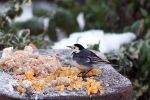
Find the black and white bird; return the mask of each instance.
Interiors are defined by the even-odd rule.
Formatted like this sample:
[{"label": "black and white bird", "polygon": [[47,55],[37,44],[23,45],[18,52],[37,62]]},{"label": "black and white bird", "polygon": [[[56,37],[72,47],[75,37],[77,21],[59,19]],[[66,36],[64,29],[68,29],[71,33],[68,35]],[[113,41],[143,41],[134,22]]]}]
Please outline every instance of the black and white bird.
[{"label": "black and white bird", "polygon": [[81,44],[75,44],[72,46],[66,46],[72,49],[73,50],[72,57],[72,61],[74,62],[72,62],[75,67],[77,67],[82,70],[86,73],[87,73],[94,68],[95,64],[110,64],[110,63],[107,59],[103,59],[98,56],[93,52],[89,50],[84,48]]}]

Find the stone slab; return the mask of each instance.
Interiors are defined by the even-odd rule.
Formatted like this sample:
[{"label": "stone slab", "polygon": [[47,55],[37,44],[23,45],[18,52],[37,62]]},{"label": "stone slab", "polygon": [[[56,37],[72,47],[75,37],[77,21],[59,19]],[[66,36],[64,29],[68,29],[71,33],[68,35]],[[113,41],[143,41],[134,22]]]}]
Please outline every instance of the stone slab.
[{"label": "stone slab", "polygon": [[[105,90],[105,94],[104,95],[98,94],[100,93],[93,95],[87,95],[85,90],[75,91],[70,91],[66,90],[62,92],[55,91],[51,92],[48,93],[43,96],[42,96],[38,98],[52,100],[86,100],[130,100],[132,96],[132,85],[130,81],[130,80],[123,76],[119,73],[110,65],[101,66],[97,65],[103,71],[102,75],[94,77],[96,78],[94,79],[99,79],[103,80],[104,83],[108,83],[110,85],[103,90]],[[43,54],[50,55],[55,53],[58,57],[63,56],[65,60],[61,62],[65,65],[70,65],[71,63],[71,51],[66,49],[67,50],[45,50],[39,49],[40,53]],[[11,100],[20,99],[22,98],[15,96],[11,95],[7,96],[9,95],[3,93],[3,95],[0,93],[1,94],[0,99],[1,100]],[[95,51],[96,54],[97,52],[97,55],[105,57],[104,56],[104,55],[100,53]],[[29,98],[23,98],[26,99],[31,99]],[[104,86],[105,88],[105,84],[103,84]]]}]

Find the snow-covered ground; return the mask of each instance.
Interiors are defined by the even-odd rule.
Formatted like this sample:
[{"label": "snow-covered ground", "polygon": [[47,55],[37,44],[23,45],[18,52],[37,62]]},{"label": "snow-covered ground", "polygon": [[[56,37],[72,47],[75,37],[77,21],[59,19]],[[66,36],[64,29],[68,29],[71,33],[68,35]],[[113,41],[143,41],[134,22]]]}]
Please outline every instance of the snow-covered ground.
[{"label": "snow-covered ground", "polygon": [[134,33],[128,32],[120,34],[114,33],[107,33],[107,34],[102,30],[88,30],[90,31],[78,32],[72,33],[69,37],[69,38],[62,39],[61,41],[55,43],[53,47],[51,48],[56,49],[61,49],[68,48],[65,46],[76,44],[74,43],[79,43],[83,45],[86,49],[87,48],[89,44],[90,45],[96,44],[100,42],[100,46],[99,50],[103,53],[109,52],[113,50],[118,50],[121,45],[128,43],[135,39],[136,37]]}]

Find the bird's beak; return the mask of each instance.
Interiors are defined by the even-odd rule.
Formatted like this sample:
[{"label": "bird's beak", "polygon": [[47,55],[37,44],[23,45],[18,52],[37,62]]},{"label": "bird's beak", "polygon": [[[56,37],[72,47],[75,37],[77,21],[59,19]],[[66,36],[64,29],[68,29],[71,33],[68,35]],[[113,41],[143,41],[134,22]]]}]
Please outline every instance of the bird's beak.
[{"label": "bird's beak", "polygon": [[72,49],[73,49],[74,46],[66,46],[68,47]]}]

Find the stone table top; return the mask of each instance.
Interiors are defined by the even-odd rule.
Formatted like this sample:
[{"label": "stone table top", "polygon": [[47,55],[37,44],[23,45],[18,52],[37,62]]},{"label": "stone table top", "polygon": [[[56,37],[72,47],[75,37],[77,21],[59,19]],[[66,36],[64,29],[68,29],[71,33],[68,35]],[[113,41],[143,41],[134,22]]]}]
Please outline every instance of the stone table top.
[{"label": "stone table top", "polygon": [[[45,99],[56,100],[78,100],[76,99],[85,100],[130,100],[132,96],[132,85],[130,81],[130,80],[123,76],[119,73],[110,65],[106,65],[104,66],[100,66],[99,68],[103,71],[102,75],[96,76],[95,79],[100,79],[105,83],[109,84],[110,85],[103,90],[105,90],[105,94],[104,95],[98,94],[91,95],[87,95],[85,91],[82,90],[78,91],[70,91],[66,90],[62,92],[62,91],[51,92],[41,97]],[[48,50],[50,49],[44,50],[41,49],[39,50],[41,54],[47,54],[45,55],[56,54],[58,56],[62,56],[64,57],[64,61],[62,61],[62,64],[66,65],[70,65],[71,63],[71,50],[63,49],[65,50]],[[9,93],[7,92],[1,92],[3,91],[2,89],[4,88],[0,88],[0,95],[0,100],[4,100],[3,99],[7,100],[18,99],[22,98],[17,92],[7,94]],[[103,56],[104,58],[104,55],[98,52],[94,51],[98,56]],[[23,98],[25,99],[30,99],[28,98]],[[1,86],[1,81],[0,84]],[[97,66],[99,66],[98,64]],[[0,73],[1,75],[1,71]],[[103,85],[105,85],[104,83]]]}]

